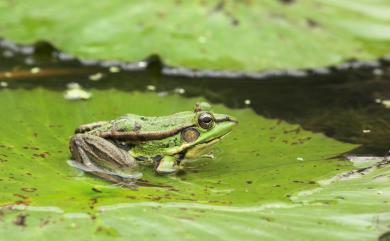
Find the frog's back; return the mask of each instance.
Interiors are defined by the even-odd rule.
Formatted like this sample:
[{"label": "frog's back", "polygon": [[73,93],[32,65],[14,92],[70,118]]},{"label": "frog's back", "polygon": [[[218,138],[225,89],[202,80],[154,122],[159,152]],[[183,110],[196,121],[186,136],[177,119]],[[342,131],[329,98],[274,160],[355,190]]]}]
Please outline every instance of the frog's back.
[{"label": "frog's back", "polygon": [[161,131],[174,129],[190,125],[193,121],[194,113],[189,111],[176,113],[168,116],[153,117],[143,116],[132,114],[127,114],[109,122],[107,125],[100,127],[98,131],[115,130],[125,132],[142,132]]}]

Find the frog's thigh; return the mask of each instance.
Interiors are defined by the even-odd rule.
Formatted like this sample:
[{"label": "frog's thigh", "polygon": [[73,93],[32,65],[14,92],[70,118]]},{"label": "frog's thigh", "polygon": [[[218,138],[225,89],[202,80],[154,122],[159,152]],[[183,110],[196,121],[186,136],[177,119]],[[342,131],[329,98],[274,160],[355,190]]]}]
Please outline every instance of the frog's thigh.
[{"label": "frog's thigh", "polygon": [[76,134],[71,138],[70,143],[70,149],[72,154],[76,161],[83,164],[87,166],[97,166],[94,164],[101,162],[109,164],[120,167],[130,167],[136,165],[135,160],[126,152],[115,145],[109,141],[103,138],[96,136],[88,134]]},{"label": "frog's thigh", "polygon": [[75,133],[84,133],[97,128],[103,125],[109,123],[106,121],[98,121],[100,122],[95,122],[87,124],[81,125],[75,130]]},{"label": "frog's thigh", "polygon": [[159,174],[168,174],[177,172],[178,168],[177,161],[175,157],[171,156],[166,156],[161,159],[156,169],[156,172]]}]

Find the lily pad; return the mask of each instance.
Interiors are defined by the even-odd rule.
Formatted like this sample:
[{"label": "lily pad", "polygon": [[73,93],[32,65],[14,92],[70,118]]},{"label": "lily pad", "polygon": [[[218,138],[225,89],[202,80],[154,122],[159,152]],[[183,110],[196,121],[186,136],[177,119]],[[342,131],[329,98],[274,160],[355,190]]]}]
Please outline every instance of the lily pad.
[{"label": "lily pad", "polygon": [[34,0],[28,1],[17,0],[13,1],[0,0],[0,36],[22,43],[31,43],[42,40],[48,41],[67,53],[86,59],[118,60],[134,62],[142,60],[153,54],[159,55],[167,65],[192,68],[224,70],[257,71],[261,70],[321,67],[339,63],[351,59],[373,59],[389,53],[390,3],[385,0],[368,1],[364,0],[316,0],[284,1],[280,0],[246,1],[163,1],[155,2],[114,0],[116,1],[83,1],[82,6],[77,0],[61,1]]},{"label": "lily pad", "polygon": [[[156,177],[150,169],[143,170],[145,179],[149,185],[163,186],[156,188],[150,187],[140,188],[136,191],[128,190],[82,174],[65,163],[69,158],[68,141],[74,130],[78,125],[98,120],[112,119],[125,113],[137,113],[143,115],[163,115],[185,110],[191,110],[198,99],[185,99],[175,95],[161,97],[154,93],[128,93],[115,90],[93,90],[93,99],[85,102],[70,102],[64,98],[61,92],[38,88],[31,90],[2,90],[0,94],[1,112],[7,114],[0,129],[2,164],[0,173],[4,181],[0,183],[2,191],[0,202],[4,204],[19,203],[42,206],[55,206],[68,210],[83,210],[88,208],[92,199],[99,199],[99,204],[108,204],[122,202],[157,201],[166,202],[178,201],[199,203],[239,205],[288,200],[288,196],[297,191],[315,186],[315,180],[350,168],[350,163],[344,160],[334,159],[326,160],[351,149],[354,145],[337,142],[320,134],[314,134],[303,130],[298,126],[285,123],[279,120],[270,120],[258,116],[248,109],[244,110],[231,110],[219,105],[214,107],[216,112],[231,114],[240,120],[240,126],[218,146],[216,152],[217,160],[202,160],[189,166],[186,175],[175,177]],[[50,182],[55,179],[55,184]]]},{"label": "lily pad", "polygon": [[[355,145],[342,143],[279,120],[267,119],[257,115],[249,109],[229,109],[221,105],[214,105],[214,111],[235,116],[240,122],[239,126],[216,147],[216,160],[200,160],[188,166],[186,175],[174,177],[156,177],[149,168],[143,169],[145,182],[136,190],[123,188],[82,173],[65,163],[69,158],[68,141],[75,127],[82,123],[113,118],[128,112],[146,115],[162,115],[190,109],[199,98],[185,98],[175,95],[160,96],[156,93],[130,92],[90,89],[93,95],[90,100],[82,102],[72,102],[65,99],[62,92],[41,88],[29,89],[0,89],[0,113],[7,113],[0,120],[0,174],[1,232],[0,238],[31,240],[54,238],[66,241],[76,236],[81,240],[100,240],[133,238],[147,240],[198,240],[204,238],[227,240],[258,240],[260,236],[265,240],[284,240],[290,236],[301,240],[341,240],[369,240],[383,232],[388,221],[385,205],[388,194],[388,168],[376,169],[371,174],[355,179],[334,182],[325,186],[316,182],[353,169],[352,163],[336,157],[352,149]],[[360,200],[367,204],[362,206]]]}]

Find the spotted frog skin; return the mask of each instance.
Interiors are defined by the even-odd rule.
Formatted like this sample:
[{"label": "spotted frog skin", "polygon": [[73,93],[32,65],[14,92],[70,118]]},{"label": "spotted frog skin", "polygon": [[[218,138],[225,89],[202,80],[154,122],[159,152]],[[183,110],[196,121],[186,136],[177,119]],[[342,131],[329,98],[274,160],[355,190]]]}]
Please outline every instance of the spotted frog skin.
[{"label": "spotted frog skin", "polygon": [[137,167],[139,163],[153,165],[157,174],[175,174],[181,169],[183,160],[196,159],[210,153],[214,144],[219,141],[230,132],[237,123],[234,118],[225,114],[217,114],[210,111],[211,107],[206,103],[197,103],[194,110],[176,113],[168,116],[148,117],[131,114],[127,114],[111,121],[101,121],[79,126],[70,140],[70,149],[73,159],[72,164],[84,171],[116,183],[128,183],[141,176]]}]

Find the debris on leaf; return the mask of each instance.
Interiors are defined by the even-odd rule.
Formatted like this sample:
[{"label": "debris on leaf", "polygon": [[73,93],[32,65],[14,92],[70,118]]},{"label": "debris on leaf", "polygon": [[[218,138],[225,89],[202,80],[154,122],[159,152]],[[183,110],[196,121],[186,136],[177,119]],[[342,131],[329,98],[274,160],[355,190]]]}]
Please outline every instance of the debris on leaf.
[{"label": "debris on leaf", "polygon": [[77,83],[69,83],[67,86],[68,89],[66,91],[64,95],[64,98],[68,100],[85,100],[89,99],[92,95],[91,93],[86,91]]}]

